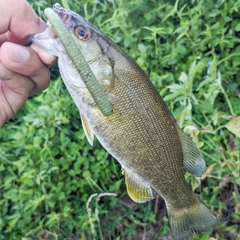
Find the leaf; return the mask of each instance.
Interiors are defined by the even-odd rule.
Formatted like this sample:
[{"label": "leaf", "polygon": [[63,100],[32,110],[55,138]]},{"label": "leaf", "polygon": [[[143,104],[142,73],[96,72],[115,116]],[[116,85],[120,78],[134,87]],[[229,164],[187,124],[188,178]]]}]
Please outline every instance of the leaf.
[{"label": "leaf", "polygon": [[227,129],[238,137],[240,138],[240,116],[237,117],[228,122],[225,126]]}]

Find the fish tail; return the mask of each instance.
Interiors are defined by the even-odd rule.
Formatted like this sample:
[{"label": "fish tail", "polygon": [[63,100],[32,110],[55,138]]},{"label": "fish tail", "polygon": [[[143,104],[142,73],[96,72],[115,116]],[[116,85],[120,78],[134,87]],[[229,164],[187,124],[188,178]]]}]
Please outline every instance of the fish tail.
[{"label": "fish tail", "polygon": [[202,231],[210,229],[214,226],[218,224],[218,220],[212,211],[204,204],[198,200],[197,203],[191,206],[179,209],[169,207],[168,212],[170,224],[171,229],[174,240],[183,240],[190,236],[196,231]]}]

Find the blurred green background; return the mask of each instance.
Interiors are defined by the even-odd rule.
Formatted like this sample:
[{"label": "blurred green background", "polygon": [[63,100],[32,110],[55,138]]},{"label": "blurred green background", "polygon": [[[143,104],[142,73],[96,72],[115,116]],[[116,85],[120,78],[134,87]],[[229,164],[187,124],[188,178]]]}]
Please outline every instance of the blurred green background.
[{"label": "blurred green background", "polygon": [[[186,179],[196,193],[216,214],[220,220],[220,225],[210,231],[194,234],[193,239],[223,239],[235,240],[240,239],[240,127],[240,30],[240,2],[235,0],[217,0],[207,3],[203,0],[174,1],[170,0],[90,0],[80,1],[68,0],[69,8],[83,16],[122,47],[147,73],[159,91],[180,125],[193,139],[202,150],[208,166],[206,173],[199,179],[186,173]],[[144,204],[134,204],[127,195],[119,164],[104,150],[96,140],[92,148],[88,143],[83,132],[78,111],[65,88],[59,74],[58,68],[55,64],[51,69],[51,85],[47,90],[29,99],[19,113],[0,129],[0,239],[22,240],[35,239],[72,239],[161,240],[172,239],[168,223],[164,202],[160,197]],[[39,15],[46,20],[43,14],[44,9],[59,1],[43,0],[36,1],[31,0],[30,3]],[[106,195],[114,192],[118,197]]]}]

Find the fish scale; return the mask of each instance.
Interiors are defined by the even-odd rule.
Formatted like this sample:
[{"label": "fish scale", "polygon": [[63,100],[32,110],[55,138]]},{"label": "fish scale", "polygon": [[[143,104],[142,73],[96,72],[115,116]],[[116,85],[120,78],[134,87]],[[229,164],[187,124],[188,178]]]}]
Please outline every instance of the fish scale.
[{"label": "fish scale", "polygon": [[[124,166],[129,168],[144,179],[146,179],[153,186],[156,191],[161,193],[161,196],[165,199],[171,199],[179,205],[179,201],[187,193],[191,193],[194,197],[187,199],[192,200],[186,203],[191,206],[193,203],[192,198],[196,201],[195,197],[191,191],[186,187],[185,192],[181,191],[179,195],[168,186],[169,179],[171,179],[171,184],[181,184],[181,179],[184,187],[186,184],[182,171],[182,165],[181,161],[174,161],[182,157],[181,145],[177,136],[175,128],[169,119],[169,112],[164,105],[161,105],[158,97],[145,74],[141,74],[139,78],[139,84],[135,82],[137,74],[133,75],[132,79],[124,78],[121,74],[116,74],[116,77],[123,80],[114,86],[114,91],[108,91],[109,94],[116,95],[118,100],[113,101],[113,106],[115,113],[106,119],[98,110],[99,116],[94,116],[92,112],[89,121],[98,139],[105,145],[105,141],[111,143],[111,148],[120,151],[116,155],[110,150],[113,156]],[[124,138],[131,139],[132,144],[120,146],[118,141],[111,141],[111,136],[123,136],[125,132]],[[122,124],[116,131],[115,127],[119,117],[116,113],[119,107],[122,112],[121,118],[125,118],[127,122]],[[149,171],[145,171],[144,167],[146,163],[155,166],[156,169],[151,169],[151,173],[155,170],[159,174],[160,178],[155,174],[149,174]],[[156,160],[161,163],[165,158],[170,160],[162,165],[156,164]],[[115,62],[114,68],[119,68],[122,63]],[[132,154],[132,150],[133,143],[136,149],[136,154]],[[169,151],[173,144],[177,151]],[[100,126],[108,126],[108,127],[99,131]],[[145,150],[145,155],[139,154],[143,149]],[[129,86],[126,88],[124,83],[126,80]],[[136,109],[136,99],[137,99],[139,107]],[[105,135],[107,139],[103,139],[101,135]],[[148,112],[144,111],[146,108],[148,108]],[[164,170],[168,169],[165,175]],[[135,91],[130,91],[133,87]],[[136,120],[134,116],[138,116]],[[158,144],[153,140],[157,140]],[[95,124],[98,127],[94,128]],[[165,130],[167,126],[168,131]],[[123,93],[123,95],[118,94]]]},{"label": "fish scale", "polygon": [[[93,144],[94,134],[105,149],[121,164],[126,183],[127,191],[130,197],[135,201],[140,203],[153,199],[152,189],[156,190],[163,198],[166,204],[172,234],[175,240],[184,240],[196,231],[201,231],[211,228],[219,222],[214,214],[203,204],[191,190],[185,180],[183,169],[196,176],[200,176],[204,173],[206,166],[201,152],[188,136],[182,131],[154,86],[145,73],[121,48],[80,16],[63,8],[58,4],[54,4],[54,9],[62,19],[64,24],[76,43],[98,81],[104,90],[113,109],[113,113],[109,116],[104,116],[96,104],[80,76],[72,64],[66,52],[64,54],[64,46],[59,46],[58,36],[53,37],[54,33],[49,34],[49,30],[35,35],[32,39],[35,43],[57,56],[61,75],[66,86],[81,114],[83,128],[90,144]],[[81,37],[78,31],[74,30],[81,26]],[[82,40],[85,31],[89,34]]]}]

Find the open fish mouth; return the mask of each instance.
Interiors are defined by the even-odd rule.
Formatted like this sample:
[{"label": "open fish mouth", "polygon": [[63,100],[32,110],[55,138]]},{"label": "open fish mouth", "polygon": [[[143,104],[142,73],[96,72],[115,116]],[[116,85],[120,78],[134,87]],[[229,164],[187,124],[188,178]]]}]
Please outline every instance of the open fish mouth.
[{"label": "open fish mouth", "polygon": [[64,22],[66,22],[70,15],[68,11],[66,9],[62,8],[60,4],[56,3],[57,4],[54,4],[52,8],[59,16],[62,20]]},{"label": "open fish mouth", "polygon": [[54,4],[52,8],[58,15],[63,22],[67,29],[69,30],[74,29],[74,28],[76,25],[77,24],[76,17],[75,17],[73,12],[72,11],[68,11],[68,10],[62,7],[61,6],[59,3],[55,3],[57,4]]}]

